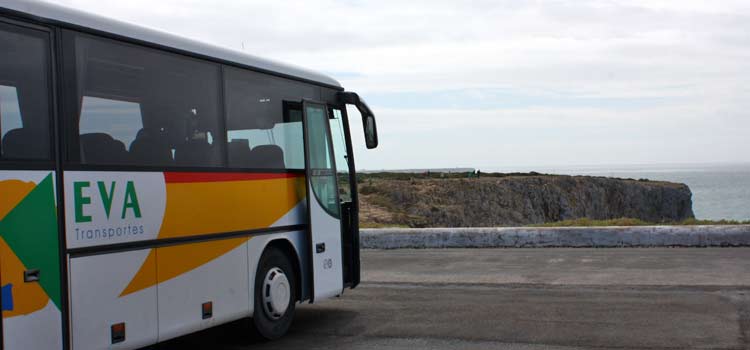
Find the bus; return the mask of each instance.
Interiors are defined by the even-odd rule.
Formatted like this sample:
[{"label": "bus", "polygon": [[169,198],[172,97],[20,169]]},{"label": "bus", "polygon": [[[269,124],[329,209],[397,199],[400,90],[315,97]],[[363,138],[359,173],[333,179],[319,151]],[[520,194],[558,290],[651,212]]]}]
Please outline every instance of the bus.
[{"label": "bus", "polygon": [[27,0],[1,0],[0,7],[0,228],[1,342],[3,349],[135,349],[250,316],[256,332],[266,339],[277,339],[288,330],[297,305],[338,296],[360,282],[358,204],[354,158],[348,108],[361,119],[367,149],[378,145],[376,119],[364,100],[326,75],[43,2]]}]

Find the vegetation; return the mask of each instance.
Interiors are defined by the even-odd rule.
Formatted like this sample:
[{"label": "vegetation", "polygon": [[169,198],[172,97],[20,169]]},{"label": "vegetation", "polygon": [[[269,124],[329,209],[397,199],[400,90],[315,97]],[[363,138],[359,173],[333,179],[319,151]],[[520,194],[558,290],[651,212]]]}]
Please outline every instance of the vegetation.
[{"label": "vegetation", "polygon": [[373,222],[365,221],[367,222],[361,222],[360,225],[361,230],[362,229],[377,228],[411,228],[407,225],[395,224],[389,224]]},{"label": "vegetation", "polygon": [[553,175],[543,174],[535,172],[521,173],[517,172],[511,173],[485,173],[480,171],[452,172],[435,172],[425,171],[420,173],[404,172],[383,172],[361,173],[357,173],[357,179],[360,184],[372,179],[383,180],[409,180],[432,179],[452,179],[479,178],[501,178],[509,177],[546,176],[555,176]]},{"label": "vegetation", "polygon": [[[413,172],[370,172],[357,174],[357,180],[359,184],[365,183],[369,180],[400,180],[404,181],[409,180],[438,179],[456,179],[479,178],[497,178],[520,177],[539,177],[537,176],[553,177],[568,176],[566,175],[561,175],[533,172],[521,172],[499,173],[492,172],[488,173],[478,171],[470,171],[465,171],[443,172],[435,171]],[[636,179],[628,178],[624,180],[630,180],[642,182],[660,182],[643,178]]]}]

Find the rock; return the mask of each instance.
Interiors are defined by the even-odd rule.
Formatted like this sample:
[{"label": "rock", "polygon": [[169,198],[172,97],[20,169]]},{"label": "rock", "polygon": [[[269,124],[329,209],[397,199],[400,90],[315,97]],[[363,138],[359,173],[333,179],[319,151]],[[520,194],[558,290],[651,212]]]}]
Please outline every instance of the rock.
[{"label": "rock", "polygon": [[368,179],[361,197],[361,221],[375,224],[417,227],[473,227],[516,226],[582,218],[601,220],[628,217],[656,223],[681,221],[693,217],[691,192],[687,185],[676,183],[582,176],[533,175],[529,176],[489,177],[462,179]]}]

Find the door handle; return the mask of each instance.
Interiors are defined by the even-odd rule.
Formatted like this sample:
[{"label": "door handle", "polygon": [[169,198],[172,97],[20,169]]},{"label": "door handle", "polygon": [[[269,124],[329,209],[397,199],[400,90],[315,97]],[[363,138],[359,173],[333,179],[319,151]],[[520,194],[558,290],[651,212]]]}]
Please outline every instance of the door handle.
[{"label": "door handle", "polygon": [[325,252],[326,248],[325,243],[317,243],[316,246],[316,253],[321,253]]},{"label": "door handle", "polygon": [[29,270],[25,270],[24,273],[24,281],[25,283],[38,282],[40,277],[40,270],[38,269],[31,269]]}]

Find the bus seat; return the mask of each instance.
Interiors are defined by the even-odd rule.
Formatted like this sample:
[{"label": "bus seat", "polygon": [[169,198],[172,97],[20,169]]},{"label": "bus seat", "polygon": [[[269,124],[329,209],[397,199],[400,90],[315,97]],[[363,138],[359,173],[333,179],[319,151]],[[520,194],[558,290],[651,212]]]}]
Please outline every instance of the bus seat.
[{"label": "bus seat", "polygon": [[80,144],[82,152],[82,162],[92,164],[124,164],[128,162],[128,153],[123,142],[116,140],[106,133],[88,133],[80,136]]},{"label": "bus seat", "polygon": [[139,130],[135,139],[131,144],[129,150],[131,159],[135,164],[160,166],[169,165],[173,163],[171,148],[169,142],[166,132],[158,129],[149,129],[143,128]]},{"label": "bus seat", "polygon": [[213,148],[209,143],[204,140],[191,140],[181,144],[176,147],[174,155],[174,160],[177,165],[190,166],[198,166],[203,167],[215,165],[213,154]]},{"label": "bus seat", "polygon": [[2,157],[8,159],[44,159],[49,157],[49,149],[45,149],[46,143],[44,142],[33,142],[39,138],[40,133],[28,128],[19,128],[8,131],[2,141]]},{"label": "bus seat", "polygon": [[250,162],[251,154],[251,150],[249,144],[249,140],[245,139],[234,139],[228,143],[229,167],[238,167],[243,168],[252,167]]},{"label": "bus seat", "polygon": [[250,155],[249,160],[252,168],[284,169],[285,167],[283,151],[278,145],[261,145],[253,148]]}]

